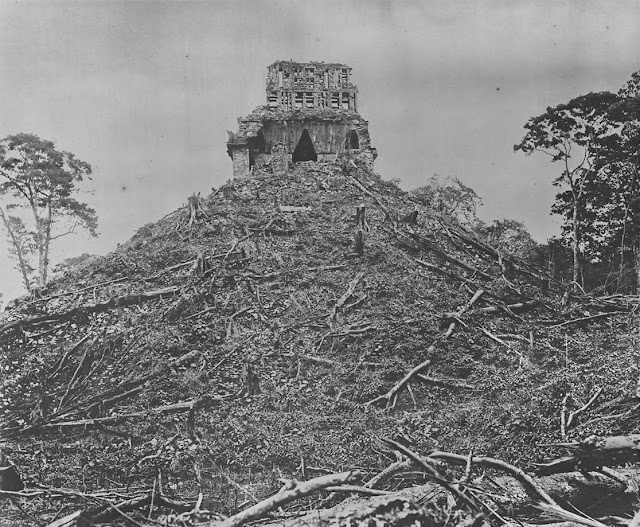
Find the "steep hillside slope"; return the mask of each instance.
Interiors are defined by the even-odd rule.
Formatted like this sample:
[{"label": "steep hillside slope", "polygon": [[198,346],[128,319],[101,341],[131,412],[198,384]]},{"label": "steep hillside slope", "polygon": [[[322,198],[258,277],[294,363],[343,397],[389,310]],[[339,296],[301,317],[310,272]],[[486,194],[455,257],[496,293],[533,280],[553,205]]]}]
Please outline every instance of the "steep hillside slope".
[{"label": "steep hillside slope", "polygon": [[[410,200],[405,192],[351,162],[343,164],[300,164],[282,177],[264,171],[226,186],[146,227],[108,256],[89,260],[53,282],[41,298],[19,302],[0,327],[2,447],[29,485],[73,489],[80,494],[56,495],[31,504],[27,516],[50,522],[65,502],[99,491],[110,497],[161,488],[164,494],[192,501],[202,492],[202,507],[225,515],[277,489],[279,477],[305,478],[324,472],[357,468],[372,476],[396,458],[379,443],[380,436],[392,437],[421,453],[435,448],[466,454],[472,449],[530,468],[551,453],[535,446],[587,434],[636,433],[634,395],[638,376],[627,327],[630,308],[622,299],[575,298],[566,306],[560,301],[566,289],[541,271],[497,251]],[[598,399],[561,435],[559,414],[582,407],[600,389]],[[422,365],[408,383],[397,385],[414,367]]]}]

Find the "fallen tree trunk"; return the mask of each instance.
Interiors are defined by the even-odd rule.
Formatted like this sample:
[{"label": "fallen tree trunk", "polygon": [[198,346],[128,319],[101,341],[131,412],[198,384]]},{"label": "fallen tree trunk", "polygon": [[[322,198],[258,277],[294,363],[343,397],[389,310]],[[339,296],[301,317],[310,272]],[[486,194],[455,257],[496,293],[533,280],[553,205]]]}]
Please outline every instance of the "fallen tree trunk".
[{"label": "fallen tree trunk", "polygon": [[536,483],[530,476],[520,469],[503,461],[494,458],[473,456],[471,457],[445,452],[436,451],[429,454],[428,459],[441,459],[456,464],[468,465],[468,463],[493,468],[508,473],[521,484],[529,496],[534,500],[539,500],[552,505],[556,505],[555,501],[542,489]]},{"label": "fallen tree trunk", "polygon": [[624,436],[599,437],[592,436],[580,442],[562,443],[548,446],[562,446],[574,451],[571,455],[556,459],[548,463],[538,465],[536,473],[540,475],[547,475],[578,471],[585,472],[598,470],[605,466],[619,466],[629,463],[634,463],[640,460],[640,434],[635,434]]},{"label": "fallen tree trunk", "polygon": [[4,334],[9,334],[14,331],[28,329],[45,323],[63,320],[68,320],[79,314],[83,314],[106,311],[116,307],[122,307],[137,304],[164,296],[173,295],[181,290],[176,286],[166,287],[166,288],[129,295],[111,298],[104,302],[100,302],[77,307],[64,312],[41,315],[35,317],[8,322],[0,326],[0,337]]},{"label": "fallen tree trunk", "polygon": [[237,527],[254,520],[264,517],[265,514],[289,502],[307,495],[313,492],[329,487],[342,485],[357,480],[361,475],[357,472],[343,472],[343,473],[324,475],[305,482],[299,482],[291,488],[284,488],[273,496],[237,514],[218,524],[218,527]]},{"label": "fallen tree trunk", "polygon": [[537,306],[540,301],[534,300],[527,301],[503,306],[505,307],[497,306],[492,306],[480,308],[473,310],[477,312],[490,313],[496,313],[505,309],[505,308],[514,311],[521,310],[525,310],[529,308]]},{"label": "fallen tree trunk", "polygon": [[441,225],[449,232],[456,236],[465,243],[470,245],[480,252],[492,257],[497,261],[502,260],[508,263],[513,270],[525,276],[531,277],[540,280],[548,280],[551,278],[558,286],[562,285],[554,279],[550,277],[541,269],[536,269],[537,273],[524,268],[525,265],[531,267],[530,265],[520,261],[520,263],[513,258],[507,257],[490,245],[477,239],[472,235],[459,228],[441,222]]},{"label": "fallen tree trunk", "polygon": [[433,242],[413,232],[409,232],[408,235],[412,238],[419,248],[427,250],[434,253],[442,258],[446,261],[469,272],[473,276],[479,276],[490,282],[496,278],[481,270],[476,268],[449,254],[444,250]]},{"label": "fallen tree trunk", "polygon": [[460,389],[471,390],[475,390],[476,386],[463,382],[458,379],[448,378],[435,378],[427,376],[421,374],[417,374],[417,377],[427,384],[429,384],[445,388]]},{"label": "fallen tree trunk", "polygon": [[[377,497],[354,496],[330,508],[308,511],[296,517],[276,518],[260,525],[264,527],[322,527],[328,525],[339,527],[368,524],[374,525],[383,518],[389,521],[384,525],[409,525],[417,523],[402,523],[403,514],[409,514],[411,519],[422,525],[441,525],[436,520],[438,512],[436,504],[438,495],[443,496],[446,492],[434,483],[410,487]],[[621,516],[635,512],[634,506],[635,494],[627,492],[624,486],[600,474],[595,474],[588,479],[578,473],[537,478],[534,480],[539,489],[555,500],[569,502],[579,510],[583,510],[592,516],[604,516],[610,514]],[[470,488],[483,489],[494,498],[489,503],[494,509],[499,503],[504,518],[519,518],[522,525],[527,526],[550,520],[549,516],[539,517],[539,510],[517,480],[510,476],[500,476],[489,478],[485,476],[472,480]],[[382,473],[393,475],[411,468],[413,461],[396,462]],[[571,523],[548,524],[557,527],[574,527],[579,524],[575,518]],[[549,513],[558,518],[558,507],[550,505]],[[637,471],[622,470],[623,475],[630,477],[637,475]],[[460,521],[447,524],[451,527],[471,524]],[[598,502],[598,514],[588,508]],[[581,517],[593,525],[603,525],[599,522]],[[468,456],[461,456],[466,464]],[[463,461],[457,461],[457,465],[463,465]],[[471,512],[467,518],[474,518]],[[427,503],[421,507],[417,505]]]},{"label": "fallen tree trunk", "polygon": [[143,411],[124,414],[117,414],[110,416],[104,417],[83,419],[70,421],[60,421],[39,425],[39,429],[45,429],[69,427],[88,427],[99,424],[116,423],[130,418],[141,417],[148,415],[174,412],[191,411],[201,403],[202,399],[193,399],[185,402],[171,404],[158,407]]}]

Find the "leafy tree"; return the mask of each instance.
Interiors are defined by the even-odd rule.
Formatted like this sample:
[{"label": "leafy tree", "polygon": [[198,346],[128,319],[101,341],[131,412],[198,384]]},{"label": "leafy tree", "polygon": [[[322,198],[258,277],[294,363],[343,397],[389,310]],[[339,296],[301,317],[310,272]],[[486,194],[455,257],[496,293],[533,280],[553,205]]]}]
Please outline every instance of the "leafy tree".
[{"label": "leafy tree", "polygon": [[0,216],[8,236],[8,240],[10,247],[10,255],[14,257],[17,261],[18,270],[21,272],[23,284],[28,291],[30,288],[30,281],[29,277],[34,270],[29,261],[29,256],[34,253],[35,249],[32,236],[27,229],[22,218],[6,214],[4,210],[0,206]]},{"label": "leafy tree", "polygon": [[523,223],[509,219],[495,220],[489,224],[484,224],[480,225],[475,229],[478,235],[485,239],[487,243],[504,253],[515,256],[531,263],[536,263],[538,255],[537,252],[538,245],[533,239]]},{"label": "leafy tree", "polygon": [[474,190],[462,183],[458,178],[447,177],[443,182],[438,175],[432,175],[427,185],[415,189],[410,192],[411,199],[420,203],[437,215],[459,224],[470,226],[476,222],[477,207],[481,205],[481,199]]},{"label": "leafy tree", "polygon": [[607,92],[599,92],[580,96],[571,100],[567,103],[547,108],[546,112],[528,120],[524,127],[527,131],[522,141],[514,146],[514,151],[522,151],[528,155],[539,152],[549,156],[552,163],[560,163],[561,171],[554,181],[554,185],[567,189],[556,197],[558,205],[553,211],[564,215],[570,228],[573,254],[573,279],[576,288],[581,280],[581,247],[584,219],[584,209],[583,205],[586,185],[596,174],[602,153],[603,143],[614,131],[615,125],[610,119],[608,111],[612,104],[617,101],[617,95]]},{"label": "leafy tree", "polygon": [[[4,198],[5,207],[2,213],[2,219],[27,290],[32,288],[30,277],[32,269],[29,259],[32,254],[37,254],[36,283],[40,288],[46,285],[49,266],[50,243],[58,238],[74,233],[78,227],[86,228],[92,236],[96,236],[97,220],[95,210],[76,198],[79,192],[78,184],[91,175],[91,168],[89,164],[76,158],[72,153],[57,150],[53,142],[44,140],[33,134],[21,133],[10,135],[0,141],[0,197]],[[28,228],[25,218],[30,218]]]},{"label": "leafy tree", "polygon": [[[557,196],[551,211],[564,217],[563,236],[570,240],[575,255],[577,249],[580,260],[578,268],[574,265],[574,281],[610,291],[629,292],[640,282],[640,73],[636,72],[617,94],[603,93],[579,97],[566,105],[547,110],[547,114],[561,107],[565,112],[564,117],[571,117],[562,127],[563,137],[576,132],[570,139],[579,139],[568,143],[580,156],[570,168],[578,168],[573,181],[567,181],[566,174],[571,172],[566,169],[555,184],[564,188]],[[546,126],[536,138],[531,135],[527,139],[537,139],[537,150],[530,148],[533,141],[524,146],[527,136],[517,148],[529,153],[537,151],[551,128]],[[574,107],[577,100],[581,102],[581,120],[586,116],[590,135],[584,133],[587,128],[571,114],[566,114],[566,107]],[[568,156],[566,151],[551,160],[565,162]],[[576,270],[581,278],[576,281]]]},{"label": "leafy tree", "polygon": [[609,109],[611,118],[616,120],[619,124],[619,130],[614,140],[610,141],[606,152],[606,163],[604,167],[610,174],[615,173],[625,184],[624,200],[617,200],[623,205],[622,224],[621,262],[624,256],[625,236],[628,230],[632,235],[632,242],[635,259],[636,282],[640,285],[640,72],[636,72],[618,93],[618,99]]},{"label": "leafy tree", "polygon": [[[640,159],[640,72],[636,72],[618,93],[616,98],[607,110],[608,119],[614,125],[613,132],[602,138],[600,145],[600,155],[595,166],[594,176],[586,182],[580,206],[582,210],[582,243],[585,254],[592,267],[607,275],[607,282],[617,281],[617,291],[628,291],[635,285],[640,283],[640,179],[639,175]],[[564,203],[557,201],[555,206],[559,209],[567,206],[569,200],[565,198]],[[597,280],[596,274],[592,272],[592,276]]]}]

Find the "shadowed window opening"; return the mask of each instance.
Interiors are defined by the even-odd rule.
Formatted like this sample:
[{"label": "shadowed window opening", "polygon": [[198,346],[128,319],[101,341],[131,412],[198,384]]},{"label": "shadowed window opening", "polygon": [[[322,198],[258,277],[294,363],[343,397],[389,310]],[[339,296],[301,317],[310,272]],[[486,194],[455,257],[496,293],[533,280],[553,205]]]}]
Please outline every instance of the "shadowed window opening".
[{"label": "shadowed window opening", "polygon": [[345,109],[349,109],[349,94],[348,92],[344,92],[342,95],[342,108]]},{"label": "shadowed window opening", "polygon": [[357,132],[355,130],[351,130],[347,133],[346,138],[345,149],[350,150],[359,149],[359,140]]},{"label": "shadowed window opening", "polygon": [[314,146],[307,129],[304,129],[301,135],[297,145],[293,153],[292,160],[293,162],[310,161],[317,161],[317,155]]}]

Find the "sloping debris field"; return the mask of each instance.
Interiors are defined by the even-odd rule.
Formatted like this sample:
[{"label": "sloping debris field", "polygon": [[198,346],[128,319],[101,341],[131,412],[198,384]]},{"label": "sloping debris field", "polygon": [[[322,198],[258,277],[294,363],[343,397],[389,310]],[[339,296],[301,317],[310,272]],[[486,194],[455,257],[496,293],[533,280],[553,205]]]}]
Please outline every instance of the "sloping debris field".
[{"label": "sloping debris field", "polygon": [[[544,487],[527,473],[567,452],[565,443],[591,436],[637,434],[636,371],[633,338],[635,298],[579,296],[538,267],[496,249],[416,202],[405,192],[350,160],[340,163],[300,163],[283,176],[259,169],[252,177],[224,185],[207,197],[191,196],[183,208],[144,228],[106,257],[94,257],[59,276],[45,291],[14,304],[0,325],[2,451],[22,482],[4,476],[0,500],[9,525],[238,525],[264,517],[294,523],[301,511],[322,510],[327,522],[387,525],[500,525],[540,502],[550,515],[573,510],[558,502],[558,492],[568,499],[566,484]],[[624,472],[607,492],[617,517],[630,519],[634,496],[625,493],[635,478]],[[377,501],[339,503],[350,495],[368,494]],[[595,512],[611,514],[606,497]],[[495,478],[516,477],[516,488]]]}]

